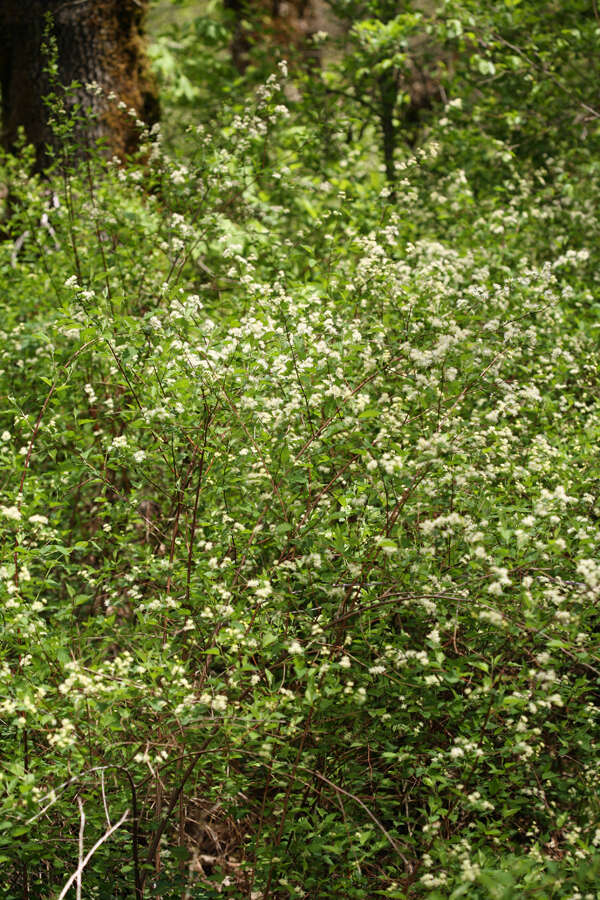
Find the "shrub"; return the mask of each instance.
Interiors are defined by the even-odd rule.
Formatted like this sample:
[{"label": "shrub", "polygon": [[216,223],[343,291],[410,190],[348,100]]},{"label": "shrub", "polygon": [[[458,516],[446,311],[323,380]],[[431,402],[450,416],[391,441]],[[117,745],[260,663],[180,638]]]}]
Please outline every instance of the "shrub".
[{"label": "shrub", "polygon": [[[589,162],[574,176],[554,161],[550,183],[535,169],[520,173],[507,156],[499,183],[476,198],[478,168],[440,171],[450,125],[403,162],[394,206],[364,144],[355,149],[353,180],[335,158],[326,163],[300,107],[290,115],[275,75],[240,110],[226,111],[212,133],[190,130],[186,160],[169,158],[156,131],[143,151],[144,161],[124,169],[97,159],[40,183],[4,159],[15,202],[11,228],[16,241],[0,245],[4,290],[0,390],[5,400],[0,425],[3,641],[1,881],[6,899],[57,895],[89,853],[81,878],[88,897],[481,897],[568,896],[594,889],[598,863],[597,597],[598,589],[598,349],[589,323],[597,280],[591,235],[598,233],[589,191],[557,210],[555,185],[584,184]],[[485,150],[502,158],[507,148],[491,137]]]}]

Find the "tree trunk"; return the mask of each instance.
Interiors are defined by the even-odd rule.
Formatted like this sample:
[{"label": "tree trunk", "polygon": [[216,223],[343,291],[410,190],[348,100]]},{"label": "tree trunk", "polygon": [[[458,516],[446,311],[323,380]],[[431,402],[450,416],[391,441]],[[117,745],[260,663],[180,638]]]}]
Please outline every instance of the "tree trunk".
[{"label": "tree trunk", "polygon": [[272,44],[285,56],[299,57],[308,67],[320,65],[320,52],[309,40],[318,31],[336,29],[337,23],[325,0],[251,0],[224,0],[224,7],[233,14],[233,33],[231,48],[233,64],[242,74],[248,66],[250,52],[255,45],[265,51]]},{"label": "tree trunk", "polygon": [[247,4],[242,0],[224,0],[224,7],[233,14],[233,33],[230,47],[233,65],[242,75],[245,71],[248,64],[248,53],[251,46],[244,28],[244,21],[247,11]]},{"label": "tree trunk", "polygon": [[397,78],[393,69],[388,69],[379,76],[380,104],[380,123],[382,131],[384,160],[386,175],[390,190],[390,200],[394,203],[396,199],[395,184],[396,179],[395,164],[396,138],[396,130],[394,119],[399,88]]},{"label": "tree trunk", "polygon": [[44,102],[45,95],[57,87],[51,85],[46,69],[48,61],[42,50],[46,13],[51,15],[51,32],[56,40],[59,85],[67,87],[75,81],[78,86],[64,95],[68,109],[78,105],[93,116],[75,136],[85,146],[102,139],[106,153],[123,159],[136,149],[139,131],[132,116],[117,107],[120,101],[135,112],[137,118],[149,124],[158,119],[158,98],[146,62],[143,39],[143,20],[148,0],[0,0],[0,89],[2,96],[2,145],[9,150],[14,147],[20,127],[24,130],[27,141],[34,144],[38,168],[43,168],[49,161],[48,147],[57,149],[57,140],[49,124],[49,112]]}]

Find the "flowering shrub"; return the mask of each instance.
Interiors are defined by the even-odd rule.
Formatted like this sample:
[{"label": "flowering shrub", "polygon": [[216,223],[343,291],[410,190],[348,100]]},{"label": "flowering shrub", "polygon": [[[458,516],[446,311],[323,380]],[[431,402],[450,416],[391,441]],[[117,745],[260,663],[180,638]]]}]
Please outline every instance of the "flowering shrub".
[{"label": "flowering shrub", "polygon": [[[0,532],[3,544],[0,879],[4,898],[64,896],[71,887],[88,897],[429,897],[595,896],[598,873],[598,542],[598,352],[593,317],[598,281],[595,188],[553,160],[545,173],[503,161],[496,189],[481,193],[469,169],[451,169],[444,154],[457,136],[446,124],[401,164],[394,205],[364,143],[351,154],[355,175],[309,148],[311,130],[284,100],[280,73],[213,129],[188,132],[186,159],[170,159],[157,132],[145,136],[144,162],[124,169],[96,160],[49,183],[33,182],[13,159],[3,163],[17,201],[0,257],[4,285],[0,378]],[[504,154],[498,139],[489,139],[488,154]],[[573,200],[558,206],[568,184]]]}]

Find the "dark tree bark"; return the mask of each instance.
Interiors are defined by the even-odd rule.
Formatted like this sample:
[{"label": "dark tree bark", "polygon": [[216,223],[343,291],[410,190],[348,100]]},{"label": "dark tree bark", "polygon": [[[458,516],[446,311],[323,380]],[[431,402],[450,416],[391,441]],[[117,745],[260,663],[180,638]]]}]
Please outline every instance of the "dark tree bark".
[{"label": "dark tree bark", "polygon": [[232,13],[233,21],[233,32],[230,46],[232,61],[236,69],[243,75],[248,65],[248,54],[250,47],[250,43],[247,35],[244,29],[244,19],[247,13],[247,4],[242,0],[224,0],[224,5],[225,9]]},{"label": "dark tree bark", "polygon": [[224,7],[232,13],[233,33],[231,44],[232,61],[240,73],[244,72],[249,62],[249,55],[254,45],[267,49],[269,44],[277,47],[286,56],[298,57],[308,66],[320,64],[320,53],[310,42],[310,37],[318,31],[331,28],[335,20],[324,0],[224,0]]},{"label": "dark tree bark", "polygon": [[[73,92],[64,94],[69,105],[77,104],[94,115],[77,138],[88,144],[100,139],[104,142],[107,154],[124,158],[136,149],[139,131],[132,117],[118,107],[119,100],[134,110],[139,119],[149,124],[158,119],[158,98],[144,55],[143,22],[148,0],[0,0],[0,89],[2,97],[2,145],[8,149],[14,147],[20,127],[24,129],[26,140],[35,146],[38,169],[48,163],[47,145],[57,147],[49,122],[49,113],[43,99],[50,89],[42,47],[46,13],[50,13],[58,51],[58,80],[61,85],[79,84]],[[102,91],[96,92],[88,87],[95,82]]]},{"label": "dark tree bark", "polygon": [[396,179],[395,166],[396,138],[396,130],[394,119],[399,89],[397,76],[393,69],[384,71],[379,78],[380,108],[379,115],[383,141],[383,153],[387,180],[390,187],[390,198],[393,203],[396,199],[395,184]]}]

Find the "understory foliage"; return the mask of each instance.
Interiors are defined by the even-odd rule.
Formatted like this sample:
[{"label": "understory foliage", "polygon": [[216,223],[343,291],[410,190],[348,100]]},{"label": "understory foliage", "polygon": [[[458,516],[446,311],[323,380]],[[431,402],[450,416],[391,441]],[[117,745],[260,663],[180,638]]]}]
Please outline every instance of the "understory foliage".
[{"label": "understory foliage", "polygon": [[3,898],[215,898],[596,898],[600,872],[598,595],[600,588],[598,154],[581,146],[577,120],[568,146],[564,120],[550,157],[523,139],[523,154],[487,108],[486,84],[474,96],[480,126],[474,127],[461,96],[450,94],[414,149],[398,148],[394,201],[377,153],[376,122],[347,145],[347,124],[355,113],[342,97],[331,100],[328,143],[309,103],[294,97],[283,64],[257,89],[223,102],[218,121],[188,127],[179,156],[167,152],[158,129],[143,135],[141,157],[124,168],[99,156],[74,165],[67,146],[46,181],[28,175],[27,152],[1,162],[12,195],[1,245],[0,456],[1,623],[0,776],[0,891]]}]

